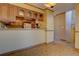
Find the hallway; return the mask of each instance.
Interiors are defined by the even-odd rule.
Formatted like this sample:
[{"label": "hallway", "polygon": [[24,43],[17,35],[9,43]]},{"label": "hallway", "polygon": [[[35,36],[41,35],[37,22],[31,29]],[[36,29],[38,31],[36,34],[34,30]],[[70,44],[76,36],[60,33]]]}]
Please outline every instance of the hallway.
[{"label": "hallway", "polygon": [[38,45],[40,46],[33,47],[29,49],[25,49],[20,51],[18,51],[7,55],[12,56],[27,56],[25,55],[30,56],[79,56],[79,50],[78,52],[75,48],[74,50],[74,46],[73,48],[70,43],[67,43],[63,41],[59,42],[53,43]]}]

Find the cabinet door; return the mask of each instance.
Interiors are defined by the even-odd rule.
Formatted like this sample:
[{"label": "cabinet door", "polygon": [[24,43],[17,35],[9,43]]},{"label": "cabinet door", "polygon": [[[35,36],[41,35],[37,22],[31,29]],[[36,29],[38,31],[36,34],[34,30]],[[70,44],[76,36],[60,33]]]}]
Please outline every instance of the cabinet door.
[{"label": "cabinet door", "polygon": [[17,13],[17,16],[24,17],[25,13],[24,8],[18,7],[17,11],[18,9]]},{"label": "cabinet door", "polygon": [[25,18],[32,18],[32,11],[30,10],[25,10]]},{"label": "cabinet door", "polygon": [[2,7],[1,9],[2,4],[0,2],[0,21],[2,17]]},{"label": "cabinet door", "polygon": [[25,15],[24,13],[24,18],[27,19],[29,19],[27,17],[29,16],[27,10],[28,9],[24,9]]},{"label": "cabinet door", "polygon": [[8,4],[7,4],[4,3],[0,4],[0,15],[2,19],[8,19]]},{"label": "cabinet door", "polygon": [[44,18],[43,14],[39,13],[39,21],[43,21],[43,16]]},{"label": "cabinet door", "polygon": [[9,13],[8,11],[9,15],[8,13],[9,20],[16,20],[17,12],[17,7],[12,5],[9,5]]}]

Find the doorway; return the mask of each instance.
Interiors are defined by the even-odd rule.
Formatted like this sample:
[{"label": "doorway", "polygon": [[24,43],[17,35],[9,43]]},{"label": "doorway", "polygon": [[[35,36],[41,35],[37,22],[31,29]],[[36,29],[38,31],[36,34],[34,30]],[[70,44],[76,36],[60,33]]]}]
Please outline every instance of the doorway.
[{"label": "doorway", "polygon": [[54,19],[54,24],[55,32],[54,33],[55,37],[54,35],[55,40],[53,41],[58,42],[64,41],[63,42],[69,43],[72,44],[70,43],[74,44],[74,37],[75,39],[74,35],[75,37],[74,33],[75,29],[74,24],[75,23],[74,20],[74,14],[73,10],[69,10],[71,11],[64,12],[56,15],[54,17],[55,21]]},{"label": "doorway", "polygon": [[54,20],[55,18],[54,23],[55,33],[54,31],[55,37],[55,42],[58,42],[62,40],[64,41],[65,39],[65,13],[61,13],[56,15],[55,16]]}]

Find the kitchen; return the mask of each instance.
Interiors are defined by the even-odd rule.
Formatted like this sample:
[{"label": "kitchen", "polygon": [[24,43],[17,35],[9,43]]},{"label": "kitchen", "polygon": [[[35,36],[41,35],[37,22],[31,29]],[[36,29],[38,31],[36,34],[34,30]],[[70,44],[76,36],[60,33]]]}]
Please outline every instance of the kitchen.
[{"label": "kitchen", "polygon": [[[0,4],[0,54],[1,54],[12,51],[21,49],[26,48],[27,48],[37,45],[45,43],[49,43],[53,41],[54,39],[54,33],[53,31],[51,32],[47,30],[55,29],[54,28],[53,19],[52,14],[53,12],[47,9],[45,10],[40,9],[30,5],[22,3],[23,4],[19,3],[12,3],[14,4],[10,3],[9,4],[7,3],[4,3]],[[53,26],[50,26],[51,25]]]}]

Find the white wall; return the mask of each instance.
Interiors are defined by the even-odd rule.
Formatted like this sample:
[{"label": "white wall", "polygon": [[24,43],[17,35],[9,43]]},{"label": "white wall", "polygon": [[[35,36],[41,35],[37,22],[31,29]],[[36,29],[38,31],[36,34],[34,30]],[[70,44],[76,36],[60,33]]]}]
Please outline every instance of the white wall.
[{"label": "white wall", "polygon": [[38,29],[34,30],[33,29],[31,30],[0,30],[0,54],[11,51],[18,49],[27,48],[35,45],[40,44],[45,42],[45,31],[43,30],[36,30]]},{"label": "white wall", "polygon": [[72,30],[71,32],[72,28],[73,14],[73,10],[69,10],[71,11],[67,11],[65,15],[66,15],[66,39],[68,42],[72,42]]}]

